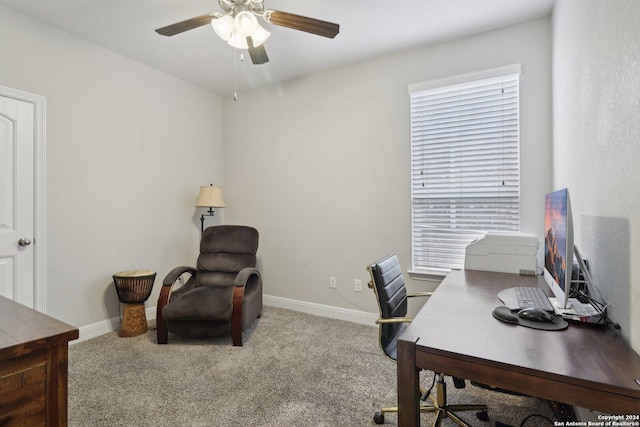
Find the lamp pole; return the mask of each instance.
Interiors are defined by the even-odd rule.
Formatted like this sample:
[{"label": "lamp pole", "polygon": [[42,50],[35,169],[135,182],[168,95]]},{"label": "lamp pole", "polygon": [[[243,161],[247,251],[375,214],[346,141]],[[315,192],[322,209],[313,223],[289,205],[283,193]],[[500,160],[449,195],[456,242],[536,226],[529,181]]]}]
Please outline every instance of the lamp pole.
[{"label": "lamp pole", "polygon": [[[201,234],[204,230],[204,226],[205,214],[202,214],[200,219],[201,223]],[[215,212],[212,207],[209,207],[209,208],[207,212],[207,216],[214,216]]]}]

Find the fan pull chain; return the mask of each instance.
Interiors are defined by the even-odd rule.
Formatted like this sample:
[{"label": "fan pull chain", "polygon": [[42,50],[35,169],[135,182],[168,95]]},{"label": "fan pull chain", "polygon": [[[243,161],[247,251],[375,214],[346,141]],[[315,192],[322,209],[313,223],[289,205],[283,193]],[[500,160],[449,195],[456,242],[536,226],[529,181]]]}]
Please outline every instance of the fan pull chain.
[{"label": "fan pull chain", "polygon": [[[237,86],[237,67],[238,51],[239,49],[235,48],[234,49],[234,101],[238,101]],[[240,61],[244,63],[244,51],[240,50]]]},{"label": "fan pull chain", "polygon": [[237,89],[237,49],[234,49],[234,101],[236,101],[238,100]]},{"label": "fan pull chain", "polygon": [[238,49],[233,49],[233,100],[236,101],[238,100]]}]

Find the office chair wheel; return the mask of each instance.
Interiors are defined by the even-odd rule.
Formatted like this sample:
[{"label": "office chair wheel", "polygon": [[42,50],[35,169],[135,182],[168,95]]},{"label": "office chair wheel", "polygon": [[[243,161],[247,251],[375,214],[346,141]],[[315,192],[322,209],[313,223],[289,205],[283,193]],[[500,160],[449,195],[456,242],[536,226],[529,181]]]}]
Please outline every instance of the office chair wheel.
[{"label": "office chair wheel", "polygon": [[376,412],[373,418],[375,423],[379,425],[382,424],[384,424],[385,420],[384,416],[382,413],[378,412]]},{"label": "office chair wheel", "polygon": [[456,389],[462,389],[466,387],[466,384],[464,379],[457,377],[453,376],[455,377],[452,377],[453,382]]},{"label": "office chair wheel", "polygon": [[484,421],[489,421],[488,411],[486,410],[481,410],[476,413],[476,416],[479,420]]}]

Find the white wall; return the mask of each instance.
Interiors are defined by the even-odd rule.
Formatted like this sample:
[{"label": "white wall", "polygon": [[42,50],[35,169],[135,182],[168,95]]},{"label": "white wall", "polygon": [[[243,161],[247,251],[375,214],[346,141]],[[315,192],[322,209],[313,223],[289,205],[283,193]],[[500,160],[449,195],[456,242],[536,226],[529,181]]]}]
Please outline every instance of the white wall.
[{"label": "white wall", "polygon": [[[522,196],[523,231],[542,235],[544,195],[551,187],[551,26],[549,18],[544,18],[520,25],[451,42],[400,53],[368,62],[315,74],[270,88],[239,94],[239,100],[225,99],[224,114],[226,223],[255,225],[261,233],[259,255],[266,294],[343,308],[377,312],[376,302],[365,284],[369,281],[366,265],[391,252],[396,252],[405,270],[411,268],[410,185],[410,139],[408,85],[415,83],[517,63],[523,63],[521,86]],[[353,279],[362,279],[363,293],[353,292]],[[433,287],[435,283],[411,282],[412,289]],[[328,287],[329,275],[338,277],[337,290]]]},{"label": "white wall", "polygon": [[636,262],[640,252],[640,193],[638,189],[638,167],[640,160],[640,41],[640,2],[632,0],[558,0],[553,15],[553,91],[554,187],[569,187],[572,200],[576,244],[590,261],[596,284],[610,300],[610,316],[620,324],[622,333],[636,350],[640,352],[640,311],[631,309],[640,305],[640,264]]},{"label": "white wall", "polygon": [[112,279],[114,272],[132,269],[152,269],[158,273],[153,294],[148,303],[155,306],[162,279],[169,270],[179,264],[194,264],[199,242],[199,213],[194,206],[199,186],[211,183],[222,184],[222,99],[218,96],[0,6],[0,85],[44,96],[47,101],[46,189],[47,193],[47,273],[45,310],[53,316],[77,326],[84,326],[119,316],[119,306]]}]

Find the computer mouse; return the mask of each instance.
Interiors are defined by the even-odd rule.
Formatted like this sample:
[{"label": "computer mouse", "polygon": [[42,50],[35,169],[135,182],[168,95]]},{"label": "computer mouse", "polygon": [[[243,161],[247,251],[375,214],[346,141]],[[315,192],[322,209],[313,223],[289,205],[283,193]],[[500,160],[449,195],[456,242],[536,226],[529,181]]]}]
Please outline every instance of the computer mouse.
[{"label": "computer mouse", "polygon": [[539,322],[551,322],[555,319],[555,314],[550,313],[542,309],[538,308],[525,308],[517,312],[518,316],[523,319]]}]

